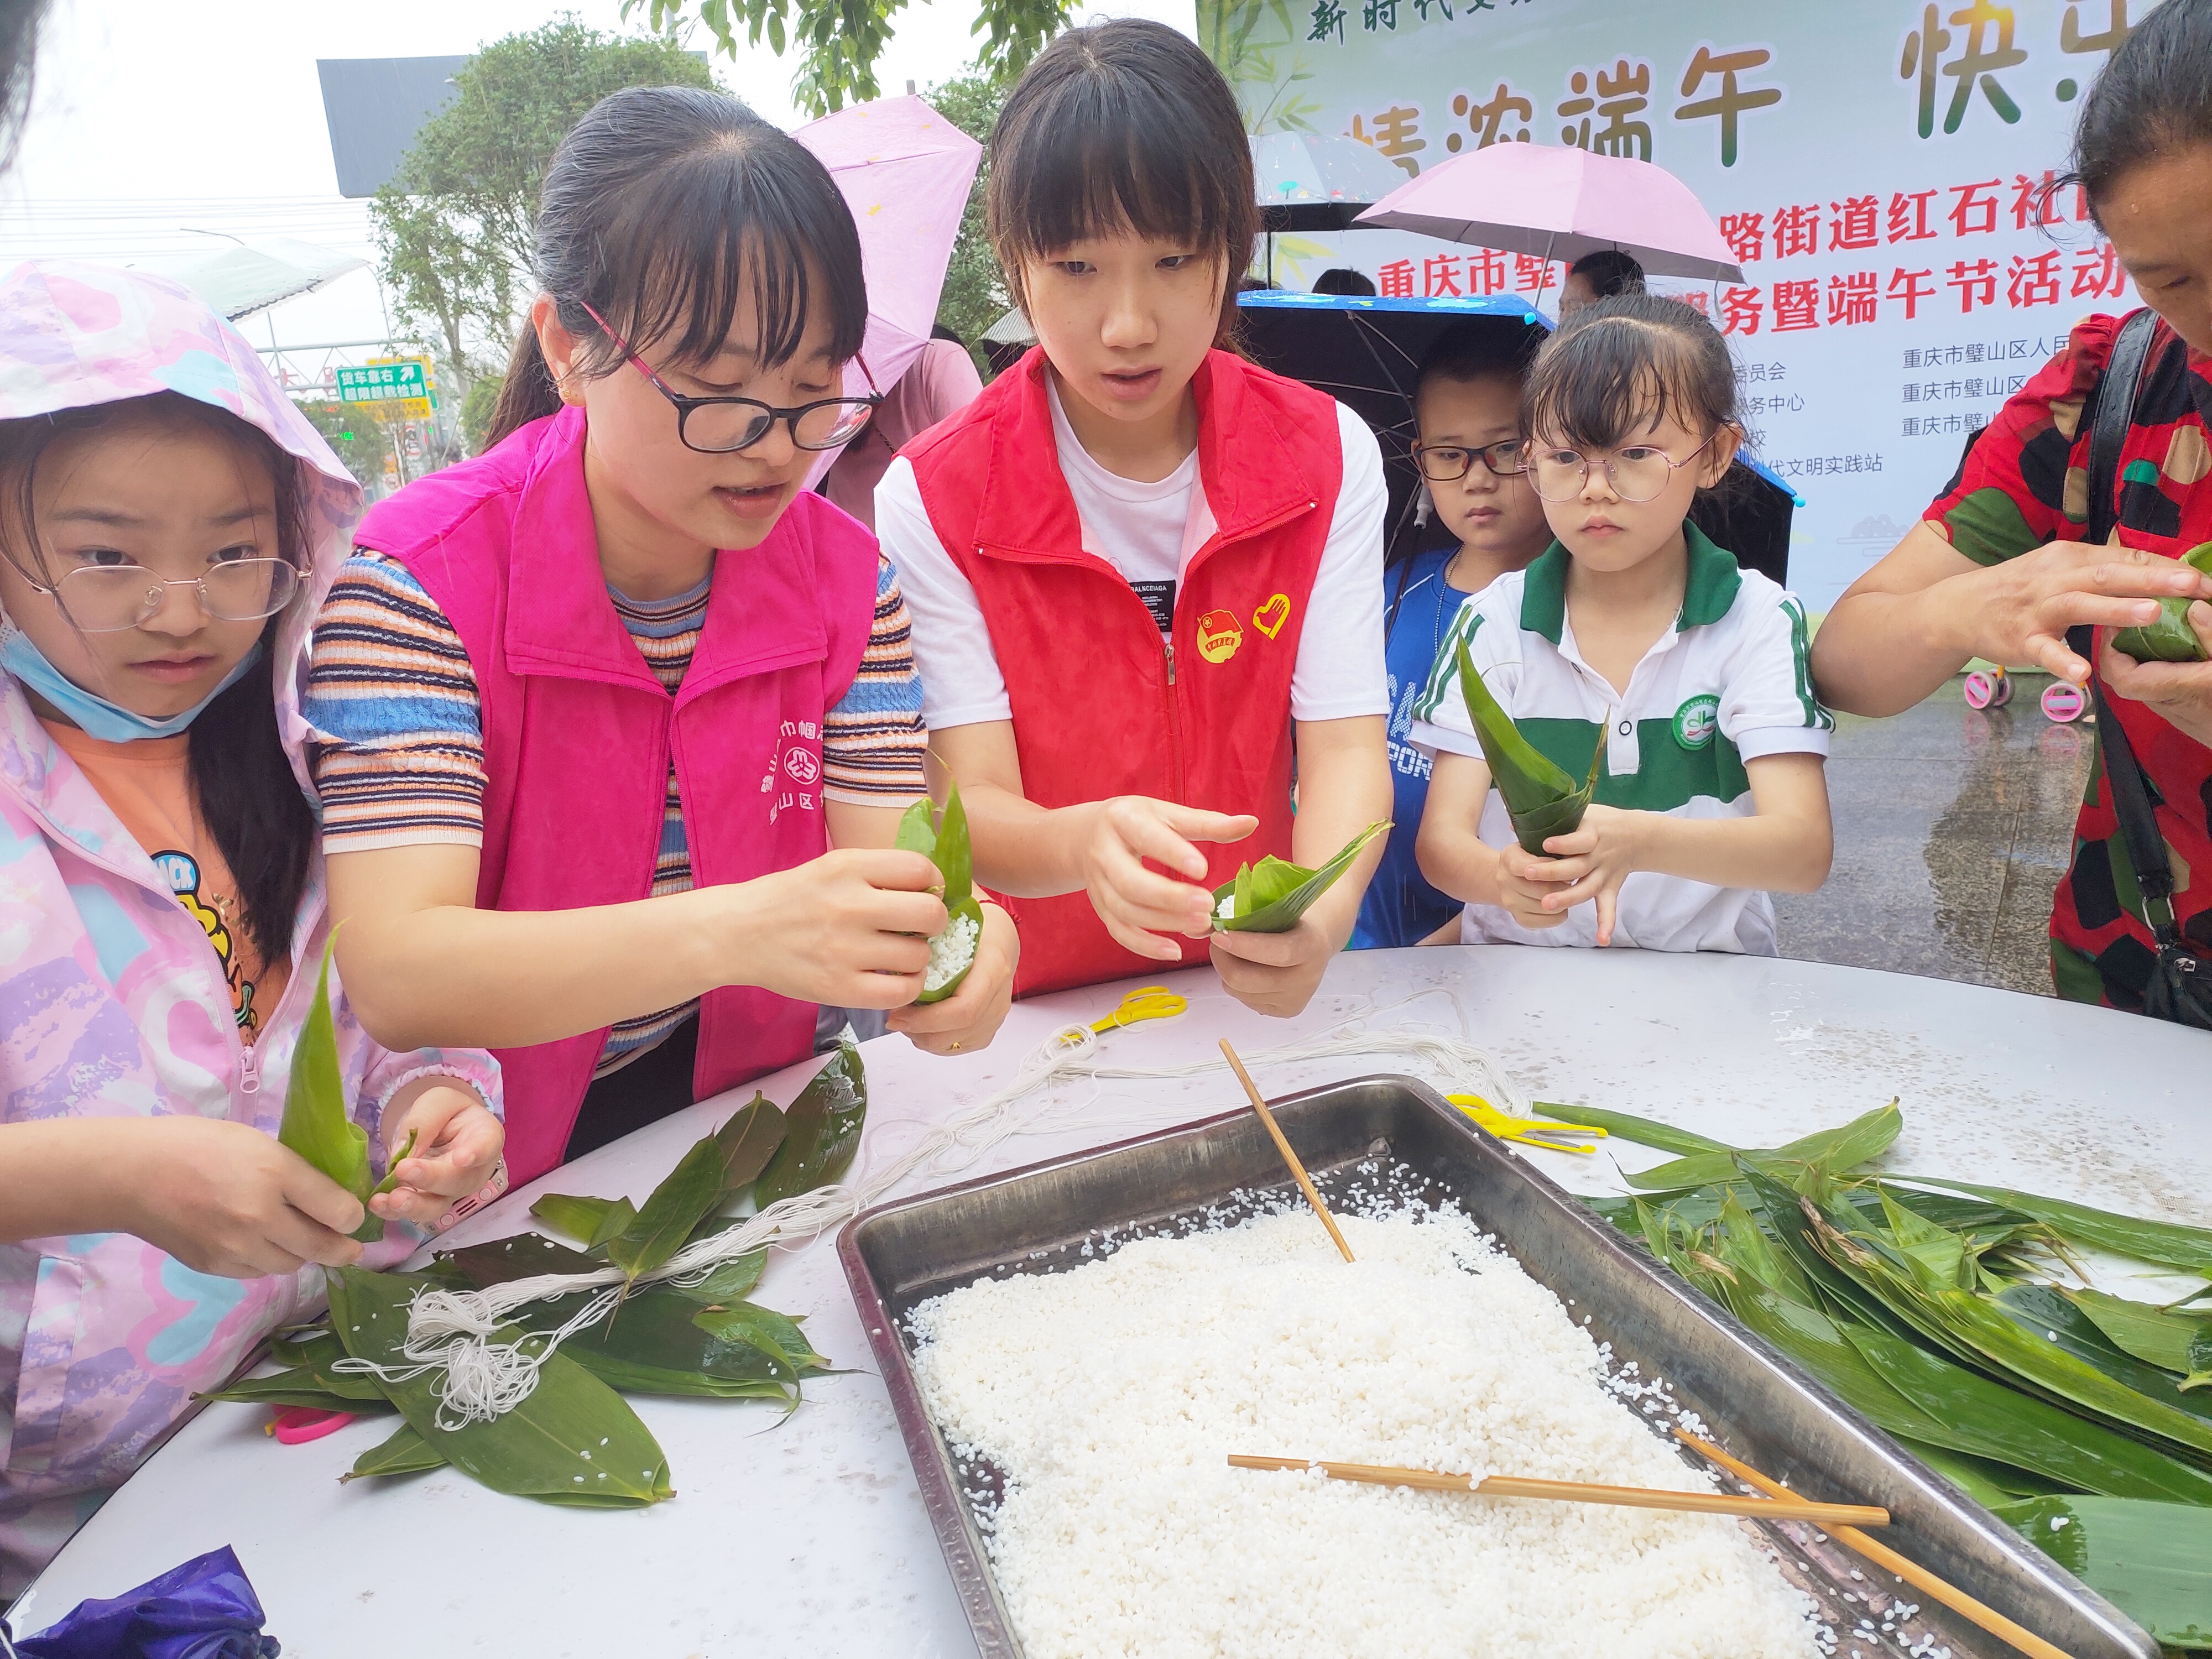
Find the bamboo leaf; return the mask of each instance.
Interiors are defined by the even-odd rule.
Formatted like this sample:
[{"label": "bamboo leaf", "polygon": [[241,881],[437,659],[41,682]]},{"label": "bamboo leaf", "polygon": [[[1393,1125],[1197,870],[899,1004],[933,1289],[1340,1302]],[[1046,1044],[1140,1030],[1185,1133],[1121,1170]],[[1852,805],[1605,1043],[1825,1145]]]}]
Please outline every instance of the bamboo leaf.
[{"label": "bamboo leaf", "polygon": [[2010,1189],[1929,1176],[1895,1176],[1891,1180],[1975,1196],[2027,1214],[2051,1227],[2073,1242],[2145,1261],[2212,1278],[2212,1230],[2126,1216],[2084,1206]]},{"label": "bamboo leaf", "polygon": [[1728,1180],[1736,1174],[1735,1159],[1749,1160],[1796,1186],[1814,1169],[1834,1175],[1874,1160],[1894,1141],[1902,1128],[1902,1115],[1895,1100],[1838,1128],[1816,1132],[1779,1147],[1744,1151],[1707,1151],[1626,1176],[1631,1185],[1642,1191],[1701,1187]]},{"label": "bamboo leaf", "polygon": [[2212,1557],[2212,1510],[2174,1504],[2094,1497],[2053,1497],[1994,1507],[1996,1516],[2168,1646],[2193,1648],[2212,1644],[2212,1577],[2204,1568]]},{"label": "bamboo leaf", "polygon": [[1845,1328],[1843,1333],[1875,1374],[1942,1426],[1936,1431],[1905,1431],[1915,1437],[2017,1466],[2080,1489],[2116,1496],[2212,1504],[2212,1475],[2169,1457],[2142,1442],[1956,1364],[1893,1336],[1863,1328]]},{"label": "bamboo leaf", "polygon": [[1538,1102],[1530,1108],[1533,1112],[1553,1119],[1606,1129],[1610,1135],[1656,1150],[1686,1155],[1704,1152],[1733,1153],[1736,1150],[1714,1139],[1655,1120],[1580,1105],[1572,1106]]},{"label": "bamboo leaf", "polygon": [[716,1131],[715,1137],[723,1152],[721,1192],[718,1203],[731,1201],[758,1178],[786,1135],[786,1119],[782,1111],[757,1091],[752,1101],[739,1109]]},{"label": "bamboo leaf", "polygon": [[1236,878],[1214,890],[1215,908],[1214,927],[1218,930],[1283,933],[1293,928],[1309,908],[1348,870],[1372,842],[1393,827],[1388,820],[1369,824],[1320,867],[1312,870],[1269,855],[1255,865],[1242,865]]},{"label": "bamboo leaf", "polygon": [[664,1288],[703,1306],[744,1299],[757,1285],[764,1273],[768,1253],[764,1249],[721,1263],[702,1280],[690,1285],[665,1282]]},{"label": "bamboo leaf", "polygon": [[362,1478],[422,1472],[447,1466],[445,1455],[422,1438],[411,1424],[404,1421],[387,1440],[360,1455],[349,1471],[340,1477],[341,1484]]},{"label": "bamboo leaf", "polygon": [[481,1288],[546,1274],[598,1273],[606,1265],[597,1258],[568,1248],[532,1231],[440,1254],[436,1260],[453,1264],[475,1288]]},{"label": "bamboo leaf", "polygon": [[305,1366],[291,1368],[268,1376],[239,1379],[223,1389],[192,1396],[201,1400],[373,1415],[392,1408],[371,1382],[341,1374],[331,1376]]},{"label": "bamboo leaf", "polygon": [[[426,1443],[441,1451],[453,1466],[492,1490],[572,1506],[629,1508],[671,1498],[665,1455],[621,1395],[558,1350],[546,1358],[533,1391],[515,1408],[495,1419],[450,1431],[437,1427],[438,1398],[428,1374],[398,1381],[377,1381]],[[409,1306],[416,1291],[430,1282],[422,1275],[373,1273],[343,1267],[329,1275],[333,1326],[351,1354],[388,1365],[403,1366]],[[495,1339],[543,1342],[509,1326]]]},{"label": "bamboo leaf", "polygon": [[684,1245],[696,1224],[716,1205],[723,1194],[726,1151],[718,1134],[708,1134],[695,1143],[676,1166],[657,1186],[623,1232],[605,1243],[608,1261],[624,1273],[626,1287],[663,1265]]},{"label": "bamboo leaf", "polygon": [[857,1048],[845,1043],[812,1078],[787,1112],[786,1136],[756,1183],[756,1201],[763,1210],[775,1201],[836,1182],[846,1172],[856,1154],[866,1108],[865,1069]]},{"label": "bamboo leaf", "polygon": [[[655,1285],[626,1302],[618,1318],[577,1334],[564,1343],[562,1352],[617,1386],[654,1393],[738,1397],[793,1397],[800,1379],[823,1368],[801,1337],[795,1354],[778,1346],[772,1351],[750,1339],[752,1329],[766,1330],[772,1343],[783,1331],[738,1319],[733,1334],[707,1328],[700,1320],[719,1311],[666,1285]],[[521,1311],[529,1328],[542,1334],[556,1330],[588,1299],[586,1293],[532,1305]],[[738,1309],[767,1313],[739,1303]]]},{"label": "bamboo leaf", "polygon": [[589,1249],[599,1238],[617,1201],[595,1198],[550,1194],[540,1196],[530,1207],[530,1214],[546,1226]]},{"label": "bamboo leaf", "polygon": [[895,847],[897,850],[915,852],[934,858],[938,836],[933,823],[933,805],[927,797],[915,800],[901,816],[895,835]]},{"label": "bamboo leaf", "polygon": [[1909,1452],[1923,1464],[1953,1484],[1973,1501],[1993,1510],[2023,1498],[2047,1495],[2051,1484],[2011,1467],[1902,1436],[1896,1437]]},{"label": "bamboo leaf", "polygon": [[[349,1117],[327,987],[335,933],[325,943],[313,1000],[292,1057],[278,1138],[278,1142],[363,1202],[364,1212],[372,1188],[367,1133]],[[383,1238],[384,1222],[373,1213],[365,1213],[364,1220],[350,1237],[362,1243],[376,1243]]]},{"label": "bamboo leaf", "polygon": [[700,1311],[694,1316],[692,1322],[703,1331],[730,1342],[747,1346],[796,1370],[826,1368],[827,1361],[815,1352],[796,1322],[781,1313],[751,1304],[739,1304],[730,1308]]},{"label": "bamboo leaf", "polygon": [[2193,1344],[2212,1340],[2212,1320],[2179,1313],[2086,1288],[2062,1290],[2061,1293],[2095,1324],[2113,1346],[2149,1364],[2185,1376],[2193,1370],[2189,1353]]},{"label": "bamboo leaf", "polygon": [[2199,1418],[2207,1429],[2212,1429],[2212,1395],[2185,1394],[2174,1376],[2118,1348],[2080,1308],[2050,1287],[2018,1284],[2008,1287],[1993,1298],[1995,1305],[2032,1341],[2042,1341],[2153,1403]]}]

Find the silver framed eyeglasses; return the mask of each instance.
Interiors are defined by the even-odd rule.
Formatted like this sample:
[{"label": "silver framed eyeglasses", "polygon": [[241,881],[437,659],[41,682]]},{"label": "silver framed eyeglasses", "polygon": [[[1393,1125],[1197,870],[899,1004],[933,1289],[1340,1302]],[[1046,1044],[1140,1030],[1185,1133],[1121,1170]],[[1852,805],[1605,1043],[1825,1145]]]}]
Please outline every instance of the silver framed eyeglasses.
[{"label": "silver framed eyeglasses", "polygon": [[[1711,445],[1716,431],[1686,457],[1676,461],[1656,446],[1630,446],[1606,453],[1601,459],[1613,495],[1625,502],[1639,503],[1654,500],[1665,491],[1674,471],[1693,462]],[[1588,483],[1589,459],[1575,449],[1530,446],[1528,471],[1531,486],[1543,500],[1557,502],[1574,500],[1583,493]]]},{"label": "silver framed eyeglasses", "polygon": [[1461,480],[1469,475],[1478,459],[1491,474],[1502,478],[1518,476],[1526,471],[1524,443],[1516,438],[1476,448],[1446,446],[1414,446],[1413,455],[1423,477],[1435,483]]},{"label": "silver framed eyeglasses", "polygon": [[805,451],[828,451],[845,446],[866,427],[882,396],[826,398],[786,409],[756,399],[734,396],[696,398],[676,392],[589,305],[578,301],[626,358],[677,409],[679,441],[696,453],[715,454],[742,452],[763,440],[779,419],[787,422],[794,447]]},{"label": "silver framed eyeglasses", "polygon": [[149,621],[161,611],[171,587],[195,588],[201,608],[209,617],[240,623],[264,618],[285,609],[300,589],[300,573],[289,561],[271,556],[222,561],[198,578],[169,580],[135,563],[77,565],[49,586],[22,572],[33,590],[51,596],[70,625],[87,634],[123,631]]}]

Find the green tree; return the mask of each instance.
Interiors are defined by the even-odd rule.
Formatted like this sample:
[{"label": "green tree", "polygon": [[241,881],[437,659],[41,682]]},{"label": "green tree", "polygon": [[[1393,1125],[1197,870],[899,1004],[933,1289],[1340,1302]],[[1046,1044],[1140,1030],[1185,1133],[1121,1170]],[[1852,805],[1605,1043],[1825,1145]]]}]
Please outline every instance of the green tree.
[{"label": "green tree", "polygon": [[[695,21],[705,25],[721,52],[735,59],[741,29],[746,46],[757,48],[764,41],[780,58],[794,44],[803,53],[792,88],[795,103],[817,116],[881,95],[874,69],[905,0],[623,0],[623,18],[643,11],[651,27],[667,34]],[[982,0],[971,33],[987,36],[976,63],[981,74],[1010,82],[1066,24],[1074,0]]]},{"label": "green tree", "polygon": [[603,33],[568,18],[494,42],[476,53],[456,76],[457,95],[420,129],[393,181],[379,192],[369,211],[381,254],[380,273],[407,325],[425,332],[438,349],[443,395],[466,398],[478,375],[497,371],[535,286],[530,272],[542,175],[560,141],[580,117],[609,93],[633,85],[713,85],[708,65],[669,37],[625,38]]},{"label": "green tree", "polygon": [[[978,344],[981,337],[1012,304],[1001,269],[987,233],[985,213],[989,167],[987,161],[979,169],[964,211],[941,295],[937,319],[967,342],[988,376],[988,366]],[[978,66],[964,76],[929,87],[925,94],[932,106],[966,134],[987,143],[1012,79]]]}]

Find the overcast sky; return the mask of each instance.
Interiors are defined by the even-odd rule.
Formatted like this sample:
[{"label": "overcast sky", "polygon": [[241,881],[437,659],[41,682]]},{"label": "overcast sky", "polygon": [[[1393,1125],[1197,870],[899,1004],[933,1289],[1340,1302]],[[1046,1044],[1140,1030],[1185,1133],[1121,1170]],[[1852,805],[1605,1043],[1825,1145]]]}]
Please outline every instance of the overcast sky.
[{"label": "overcast sky", "polygon": [[[191,230],[287,236],[371,256],[362,204],[338,198],[315,65],[318,58],[457,54],[569,12],[589,27],[622,31],[619,0],[581,0],[564,8],[539,0],[378,0],[374,5],[303,4],[289,0],[54,0],[40,49],[35,98],[15,170],[0,182],[0,261],[27,256],[85,257],[118,262],[222,245]],[[955,76],[974,54],[972,0],[912,0],[877,71],[886,93]],[[376,283],[363,271],[242,324],[251,339],[293,344],[371,337],[385,331]],[[780,125],[801,122],[787,92],[796,59],[778,60],[765,50],[713,63],[721,82]],[[1152,15],[1191,31],[1194,0],[1110,0],[1082,15]],[[712,47],[703,29],[690,44]]]}]

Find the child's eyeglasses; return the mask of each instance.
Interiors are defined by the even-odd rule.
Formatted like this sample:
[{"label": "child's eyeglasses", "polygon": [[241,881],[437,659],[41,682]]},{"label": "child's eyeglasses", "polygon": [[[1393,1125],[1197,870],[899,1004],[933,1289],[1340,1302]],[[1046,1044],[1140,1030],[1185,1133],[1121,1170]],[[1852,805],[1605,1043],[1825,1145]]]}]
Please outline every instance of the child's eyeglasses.
[{"label": "child's eyeglasses", "polygon": [[[787,421],[793,444],[801,450],[825,452],[845,445],[865,428],[882,397],[824,398],[792,408],[777,407],[757,399],[732,396],[694,398],[675,392],[589,305],[578,301],[632,365],[677,408],[679,441],[697,453],[726,453],[742,451],[764,440],[778,419]],[[860,366],[873,392],[873,380],[863,362]]]},{"label": "child's eyeglasses", "polygon": [[1414,446],[1413,454],[1423,477],[1433,482],[1450,482],[1467,477],[1478,460],[1492,475],[1507,478],[1526,471],[1524,443],[1516,439],[1476,448]]},{"label": "child's eyeglasses", "polygon": [[284,610],[299,590],[299,571],[285,559],[265,557],[225,561],[198,578],[171,580],[138,564],[78,565],[50,586],[22,574],[33,590],[52,597],[67,622],[86,634],[122,631],[150,621],[162,609],[169,587],[196,588],[200,607],[211,618],[232,622],[256,621]]},{"label": "child's eyeglasses", "polygon": [[[1697,459],[1711,446],[1717,431],[1680,461],[1655,446],[1632,446],[1605,453],[1601,459],[1612,492],[1624,502],[1640,503],[1654,500],[1666,490],[1673,472]],[[1584,491],[1588,480],[1589,460],[1577,450],[1536,447],[1531,450],[1528,470],[1531,486],[1541,499],[1556,502],[1575,500]]]}]

